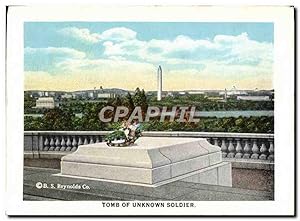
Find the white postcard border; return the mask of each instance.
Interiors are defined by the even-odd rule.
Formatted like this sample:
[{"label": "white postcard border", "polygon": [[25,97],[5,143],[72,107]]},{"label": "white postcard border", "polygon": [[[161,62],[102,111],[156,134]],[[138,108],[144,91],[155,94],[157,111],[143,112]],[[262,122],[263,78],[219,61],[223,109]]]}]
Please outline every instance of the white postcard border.
[{"label": "white postcard border", "polygon": [[[72,7],[62,6],[58,7],[52,6],[45,7],[13,6],[8,9],[7,70],[7,196],[7,214],[14,215],[286,215],[294,213],[294,104],[294,23],[292,7],[219,7],[202,7],[198,6],[184,7],[159,6],[137,7],[106,7],[92,6]],[[253,22],[274,22],[274,78],[275,100],[275,189],[275,201],[255,201],[251,202],[227,201],[203,201],[195,202],[197,208],[102,208],[101,203],[96,201],[65,202],[45,202],[39,201],[35,202],[23,201],[23,93],[24,89],[23,58],[23,21],[173,21],[224,22],[228,21]]]}]

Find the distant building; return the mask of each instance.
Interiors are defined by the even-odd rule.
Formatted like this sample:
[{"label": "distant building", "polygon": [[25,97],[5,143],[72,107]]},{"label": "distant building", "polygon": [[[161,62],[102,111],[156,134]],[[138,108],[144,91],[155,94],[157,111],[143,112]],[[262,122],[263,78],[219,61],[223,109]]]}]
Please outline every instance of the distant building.
[{"label": "distant building", "polygon": [[71,94],[65,94],[61,95],[61,98],[64,99],[69,99],[73,97],[73,95]]},{"label": "distant building", "polygon": [[76,99],[87,98],[87,93],[84,91],[74,91],[76,92],[71,92],[72,94],[73,99]]},{"label": "distant building", "polygon": [[94,98],[94,93],[95,92],[91,91],[89,92],[88,93],[88,97],[90,98]]},{"label": "distant building", "polygon": [[81,97],[79,95],[74,93],[73,95],[72,93],[72,99],[79,99]]},{"label": "distant building", "polygon": [[225,89],[224,94],[224,100],[227,101],[227,96],[228,96],[226,87]]},{"label": "distant building", "polygon": [[230,90],[232,91],[225,90],[227,91],[223,91],[219,92],[219,95],[225,95],[226,92],[227,96],[226,94],[227,98],[228,96],[241,95],[245,95],[249,94],[245,91],[239,90]]},{"label": "distant building", "polygon": [[55,106],[55,102],[53,97],[41,97],[37,99],[36,102],[36,108],[40,108],[53,109]]},{"label": "distant building", "polygon": [[174,97],[174,93],[171,92],[167,92],[166,97]]},{"label": "distant building", "polygon": [[111,93],[98,93],[97,96],[98,99],[105,99],[114,98],[115,96],[115,94]]},{"label": "distant building", "polygon": [[213,96],[215,97],[207,97],[208,100],[220,101],[223,100],[223,97]]},{"label": "distant building", "polygon": [[149,92],[146,92],[146,93],[147,96],[151,96],[155,93],[151,92],[147,91]]},{"label": "distant building", "polygon": [[50,92],[48,92],[48,96],[56,96],[56,92],[52,91]]},{"label": "distant building", "polygon": [[189,93],[187,94],[196,95],[203,95],[206,93],[202,91],[190,91],[186,93]]},{"label": "distant building", "polygon": [[46,94],[42,91],[38,91],[37,93],[39,97],[45,96],[43,95]]},{"label": "distant building", "polygon": [[268,96],[237,96],[237,100],[241,100],[256,101],[269,101],[270,99],[270,97]]}]

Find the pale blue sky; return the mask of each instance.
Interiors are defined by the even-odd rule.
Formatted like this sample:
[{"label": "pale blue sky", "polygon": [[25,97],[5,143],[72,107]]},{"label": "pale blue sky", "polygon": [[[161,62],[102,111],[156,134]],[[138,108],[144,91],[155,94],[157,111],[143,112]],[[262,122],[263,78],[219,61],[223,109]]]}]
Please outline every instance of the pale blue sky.
[{"label": "pale blue sky", "polygon": [[[44,81],[55,82],[63,80],[67,81],[68,77],[78,79],[64,84],[54,83],[53,89],[61,89],[65,86],[67,90],[82,89],[77,87],[92,87],[93,83],[108,87],[121,87],[131,89],[136,85],[148,89],[155,89],[154,73],[158,65],[162,65],[164,74],[166,89],[203,89],[208,88],[215,89],[236,85],[241,88],[251,88],[256,86],[267,89],[272,89],[272,76],[274,29],[272,23],[206,23],[192,22],[188,23],[178,22],[174,23],[166,22],[25,22],[24,27],[24,44],[25,48],[24,61],[24,67],[26,76],[25,85],[28,89],[37,89],[37,87],[46,87],[41,83]],[[193,78],[191,84],[182,84],[182,79]],[[124,83],[124,78],[131,79],[132,83]],[[81,81],[83,85],[76,84],[77,81]],[[108,72],[111,77],[106,77]],[[202,80],[207,77],[207,81]]]}]

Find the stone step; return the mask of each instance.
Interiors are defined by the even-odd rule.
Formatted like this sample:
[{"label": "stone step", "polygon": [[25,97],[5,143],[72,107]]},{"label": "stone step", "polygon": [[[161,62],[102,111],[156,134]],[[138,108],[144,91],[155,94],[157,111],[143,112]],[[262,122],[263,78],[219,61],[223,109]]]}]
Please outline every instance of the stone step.
[{"label": "stone step", "polygon": [[[129,201],[133,200],[144,201],[152,201],[163,200],[167,201],[174,200],[202,201],[213,200],[217,201],[226,200],[233,200],[237,201],[242,200],[274,200],[273,192],[261,191],[211,185],[188,182],[177,181],[156,187],[148,187],[116,183],[109,182],[62,177],[52,176],[60,170],[41,169],[35,168],[25,168],[24,173],[24,200],[97,200],[101,201],[106,200],[124,200]],[[45,189],[38,189],[35,184],[39,182],[47,183],[49,187],[51,184],[58,185],[56,184],[70,185],[74,184],[83,185],[88,185],[91,189],[60,189],[62,188],[53,189],[49,188]]]}]

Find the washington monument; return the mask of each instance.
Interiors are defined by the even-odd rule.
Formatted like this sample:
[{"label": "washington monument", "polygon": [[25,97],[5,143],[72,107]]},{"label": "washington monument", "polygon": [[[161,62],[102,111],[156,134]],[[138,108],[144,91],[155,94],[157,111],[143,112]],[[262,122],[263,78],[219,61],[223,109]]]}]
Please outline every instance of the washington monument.
[{"label": "washington monument", "polygon": [[159,66],[157,72],[157,83],[158,87],[157,94],[157,101],[160,101],[162,97],[162,69],[160,65]]}]

